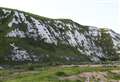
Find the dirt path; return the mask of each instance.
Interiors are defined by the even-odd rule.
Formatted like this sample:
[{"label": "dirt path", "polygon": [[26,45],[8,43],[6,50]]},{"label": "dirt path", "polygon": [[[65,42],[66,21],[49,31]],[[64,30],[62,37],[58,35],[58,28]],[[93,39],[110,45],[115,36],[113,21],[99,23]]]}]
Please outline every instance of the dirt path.
[{"label": "dirt path", "polygon": [[85,82],[90,82],[92,79],[92,82],[97,82],[95,81],[103,82],[107,82],[107,78],[105,77],[107,77],[107,73],[105,72],[83,72],[85,73],[81,73],[77,75],[75,75],[64,77],[61,79],[68,80],[80,80],[81,78],[85,78],[86,79]]},{"label": "dirt path", "polygon": [[107,78],[105,77],[107,77],[107,73],[105,72],[86,72],[79,74],[80,77],[85,78],[86,78],[86,82],[89,82],[90,80],[102,82],[107,82]]},{"label": "dirt path", "polygon": [[[83,67],[98,67],[109,66],[113,66],[111,65],[105,65],[99,64],[91,65],[87,64],[85,65],[60,65],[60,67],[76,67],[74,66]],[[117,67],[120,67],[120,65],[117,65]]]}]

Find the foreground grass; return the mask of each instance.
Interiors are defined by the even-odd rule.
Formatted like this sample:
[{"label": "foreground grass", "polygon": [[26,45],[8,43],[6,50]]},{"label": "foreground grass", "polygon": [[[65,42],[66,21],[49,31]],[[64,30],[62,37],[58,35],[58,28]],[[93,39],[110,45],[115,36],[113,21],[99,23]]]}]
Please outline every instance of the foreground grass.
[{"label": "foreground grass", "polygon": [[21,69],[8,69],[0,70],[0,82],[84,82],[85,78],[80,78],[80,80],[72,80],[66,79],[68,80],[62,79],[59,78],[64,77],[65,77],[79,74],[85,72],[107,72],[109,73],[109,77],[107,77],[107,79],[111,79],[111,78],[116,80],[120,80],[120,78],[119,74],[112,73],[111,71],[114,70],[120,70],[120,67],[111,66],[109,67],[96,67],[84,66],[86,67],[82,66],[84,67],[75,66],[67,67],[63,66],[65,67],[61,66],[56,66],[54,67],[36,67],[33,69],[19,68]]}]

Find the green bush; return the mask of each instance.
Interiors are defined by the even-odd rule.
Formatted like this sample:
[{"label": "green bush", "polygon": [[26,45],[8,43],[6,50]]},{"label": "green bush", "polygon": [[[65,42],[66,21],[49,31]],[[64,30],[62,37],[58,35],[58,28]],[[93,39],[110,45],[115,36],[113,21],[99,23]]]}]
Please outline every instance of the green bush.
[{"label": "green bush", "polygon": [[56,75],[59,76],[64,76],[68,75],[64,72],[58,71],[60,72],[56,72]]},{"label": "green bush", "polygon": [[35,69],[35,66],[31,64],[28,64],[27,69],[28,70],[32,71],[33,70]]}]

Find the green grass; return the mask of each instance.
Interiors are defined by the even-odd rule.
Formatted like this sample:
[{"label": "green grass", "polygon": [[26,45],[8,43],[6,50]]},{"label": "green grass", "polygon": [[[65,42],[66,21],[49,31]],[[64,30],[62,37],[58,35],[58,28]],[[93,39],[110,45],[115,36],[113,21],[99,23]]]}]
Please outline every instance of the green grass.
[{"label": "green grass", "polygon": [[[120,70],[120,67],[88,67],[90,66],[86,67],[77,67],[79,66],[71,67],[66,67],[57,66],[53,67],[35,67],[35,69],[33,70],[28,70],[21,67],[20,69],[15,69],[11,68],[13,69],[4,70],[0,70],[0,82],[84,82],[83,80],[85,79],[81,78],[81,81],[75,80],[60,80],[59,78],[61,77],[75,75],[79,74],[83,72],[108,72],[112,70]],[[113,76],[113,80],[114,79],[120,80],[120,77],[113,74],[112,78]],[[112,77],[110,76],[108,79],[109,79]],[[60,75],[57,74],[59,73]],[[62,76],[61,74],[62,72]]]}]

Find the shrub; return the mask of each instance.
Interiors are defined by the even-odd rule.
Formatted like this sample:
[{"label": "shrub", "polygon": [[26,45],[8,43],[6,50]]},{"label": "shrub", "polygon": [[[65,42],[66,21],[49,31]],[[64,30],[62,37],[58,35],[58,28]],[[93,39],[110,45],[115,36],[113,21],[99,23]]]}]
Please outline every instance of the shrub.
[{"label": "shrub", "polygon": [[64,72],[56,72],[56,75],[59,76],[65,76],[68,75]]},{"label": "shrub", "polygon": [[30,64],[28,64],[27,69],[28,70],[34,70],[35,69],[34,65]]}]

